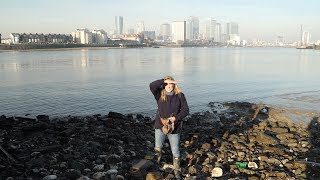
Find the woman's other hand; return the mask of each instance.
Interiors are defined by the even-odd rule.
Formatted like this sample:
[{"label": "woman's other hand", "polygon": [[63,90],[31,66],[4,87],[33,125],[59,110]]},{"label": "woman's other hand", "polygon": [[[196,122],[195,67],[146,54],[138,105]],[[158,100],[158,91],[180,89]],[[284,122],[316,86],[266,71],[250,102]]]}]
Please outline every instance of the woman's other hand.
[{"label": "woman's other hand", "polygon": [[172,117],[167,118],[173,123],[177,120],[176,119],[173,115]]}]

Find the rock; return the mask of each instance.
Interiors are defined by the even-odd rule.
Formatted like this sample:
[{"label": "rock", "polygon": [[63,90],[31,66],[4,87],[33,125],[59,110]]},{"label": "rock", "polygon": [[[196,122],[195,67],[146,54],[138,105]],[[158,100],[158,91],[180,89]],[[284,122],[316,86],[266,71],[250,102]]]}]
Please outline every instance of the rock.
[{"label": "rock", "polygon": [[188,168],[189,174],[193,175],[194,174],[198,174],[201,170],[202,169],[201,166],[197,165],[193,165]]},{"label": "rock", "polygon": [[144,116],[140,114],[137,114],[136,117],[138,120],[143,120],[144,118]]},{"label": "rock", "polygon": [[256,136],[256,141],[263,144],[273,145],[277,143],[277,140],[274,138],[264,133],[261,133]]},{"label": "rock", "polygon": [[108,157],[107,162],[109,164],[115,164],[119,162],[120,162],[120,156],[115,154],[112,154]]},{"label": "rock", "polygon": [[286,128],[282,128],[274,127],[269,130],[271,131],[278,134],[283,133],[287,133],[288,131],[288,129]]},{"label": "rock", "polygon": [[57,175],[50,175],[46,176],[43,178],[41,179],[44,180],[56,180],[58,178]]},{"label": "rock", "polygon": [[81,177],[76,180],[90,180],[90,178],[86,176],[81,176]]},{"label": "rock", "polygon": [[118,175],[114,178],[117,180],[124,180],[125,179],[122,175]]},{"label": "rock", "polygon": [[5,115],[1,115],[0,117],[0,121],[5,121],[6,120],[6,116]]},{"label": "rock", "polygon": [[66,171],[64,175],[68,178],[73,179],[77,179],[81,176],[81,172],[78,170],[72,169],[68,169],[67,172]]},{"label": "rock", "polygon": [[107,172],[97,172],[93,174],[93,179],[95,180],[99,180],[103,178],[106,178]]},{"label": "rock", "polygon": [[247,164],[248,168],[250,168],[257,169],[258,167],[258,165],[254,162],[248,162],[248,166]]},{"label": "rock", "polygon": [[221,168],[217,167],[215,167],[211,172],[211,177],[221,177],[223,174],[223,170]]},{"label": "rock", "polygon": [[110,111],[108,114],[108,118],[121,119],[125,120],[126,118],[127,120],[126,116],[120,113]]},{"label": "rock", "polygon": [[209,151],[211,147],[212,146],[208,143],[204,143],[206,144],[203,144],[201,148],[205,151]]},{"label": "rock", "polygon": [[145,170],[149,170],[154,164],[152,161],[144,159],[141,159],[140,161],[132,166],[132,169],[135,171]]},{"label": "rock", "polygon": [[101,165],[96,165],[93,169],[93,171],[97,171],[95,172],[100,171],[104,170],[104,164],[99,164]]},{"label": "rock", "polygon": [[146,180],[162,180],[163,178],[160,172],[149,172],[146,177]]},{"label": "rock", "polygon": [[118,172],[119,171],[115,169],[111,169],[107,171],[106,174],[108,175],[117,174]]},{"label": "rock", "polygon": [[49,116],[45,115],[38,115],[36,116],[37,120],[42,121],[49,121]]}]

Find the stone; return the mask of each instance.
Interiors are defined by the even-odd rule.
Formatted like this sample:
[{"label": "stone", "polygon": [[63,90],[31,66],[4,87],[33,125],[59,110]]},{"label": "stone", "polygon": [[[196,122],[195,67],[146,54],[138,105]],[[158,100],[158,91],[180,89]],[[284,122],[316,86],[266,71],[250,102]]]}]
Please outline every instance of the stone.
[{"label": "stone", "polygon": [[202,147],[201,148],[206,151],[209,151],[211,147],[211,144],[207,143],[202,144]]},{"label": "stone", "polygon": [[42,121],[49,121],[49,116],[45,115],[38,115],[36,116],[37,120]]},{"label": "stone", "polygon": [[44,180],[54,180],[58,179],[57,175],[48,175],[43,178],[41,179]]},{"label": "stone", "polygon": [[120,156],[116,154],[112,154],[107,158],[106,162],[109,164],[115,164],[119,162],[120,162]]},{"label": "stone", "polygon": [[160,172],[149,172],[146,177],[146,180],[162,180],[163,178]]},{"label": "stone", "polygon": [[95,180],[99,180],[104,177],[106,177],[107,173],[108,172],[97,172],[93,174],[93,179]]},{"label": "stone", "polygon": [[221,177],[223,174],[223,170],[219,167],[215,167],[211,172],[211,177]]},{"label": "stone", "polygon": [[269,130],[271,131],[278,134],[283,133],[287,133],[288,131],[288,129],[284,128],[276,128],[274,127]]},{"label": "stone", "polygon": [[258,165],[254,162],[248,162],[248,163],[247,167],[250,168],[257,169],[258,167]]},{"label": "stone", "polygon": [[90,178],[86,176],[81,176],[81,177],[76,180],[90,180]]},{"label": "stone", "polygon": [[121,119],[123,119],[124,120],[128,118],[124,115],[120,113],[110,111],[108,114],[108,118]]},{"label": "stone", "polygon": [[154,164],[152,161],[144,159],[141,159],[140,161],[132,166],[132,168],[134,171],[147,170],[151,168]]},{"label": "stone", "polygon": [[93,169],[93,171],[97,171],[95,172],[100,171],[104,170],[104,164],[98,164],[100,165],[96,165]]}]

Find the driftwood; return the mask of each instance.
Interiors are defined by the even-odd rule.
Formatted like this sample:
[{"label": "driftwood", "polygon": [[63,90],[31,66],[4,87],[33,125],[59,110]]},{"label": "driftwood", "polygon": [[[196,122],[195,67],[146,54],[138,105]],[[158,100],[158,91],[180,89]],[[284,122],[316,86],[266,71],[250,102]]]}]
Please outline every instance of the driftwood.
[{"label": "driftwood", "polygon": [[3,148],[0,144],[0,149],[11,161],[16,162],[16,160],[4,149]]}]

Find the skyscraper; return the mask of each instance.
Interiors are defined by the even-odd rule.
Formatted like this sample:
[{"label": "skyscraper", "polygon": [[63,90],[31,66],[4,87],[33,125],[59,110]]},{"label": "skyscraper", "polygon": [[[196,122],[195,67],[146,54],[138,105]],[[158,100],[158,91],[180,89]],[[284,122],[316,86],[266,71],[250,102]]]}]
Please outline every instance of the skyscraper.
[{"label": "skyscraper", "polygon": [[233,45],[240,45],[240,43],[239,28],[238,23],[232,22],[228,23],[227,22],[226,27],[227,34],[229,37],[229,41],[227,42]]},{"label": "skyscraper", "polygon": [[308,46],[310,44],[310,40],[311,36],[310,32],[306,31],[303,32],[302,41],[302,45],[304,46]]},{"label": "skyscraper", "polygon": [[187,21],[186,24],[187,28],[186,26],[186,39],[190,40],[194,40],[199,38],[199,19],[198,17],[190,16]]},{"label": "skyscraper", "polygon": [[121,16],[115,16],[115,28],[116,26],[115,34],[123,34],[123,17]]},{"label": "skyscraper", "polygon": [[207,40],[215,40],[215,38],[216,32],[215,34],[216,28],[216,20],[213,18],[209,18],[206,24],[205,36]]},{"label": "skyscraper", "polygon": [[168,40],[171,35],[171,33],[170,24],[165,23],[161,25],[160,28],[160,35],[163,41],[164,39],[164,41]]},{"label": "skyscraper", "polygon": [[186,38],[186,21],[176,21],[172,23],[172,42],[175,42],[177,44],[183,44],[181,43],[185,42]]},{"label": "skyscraper", "polygon": [[215,41],[217,42],[221,42],[221,24],[220,23],[216,23],[215,37]]}]

